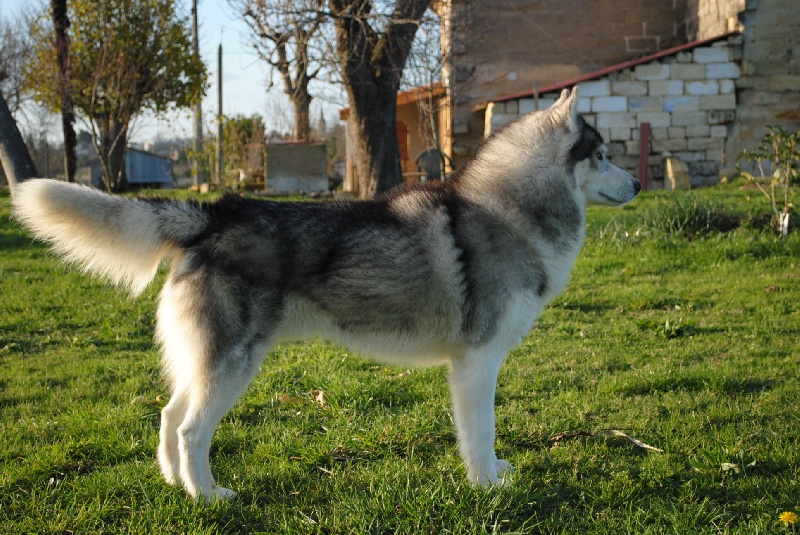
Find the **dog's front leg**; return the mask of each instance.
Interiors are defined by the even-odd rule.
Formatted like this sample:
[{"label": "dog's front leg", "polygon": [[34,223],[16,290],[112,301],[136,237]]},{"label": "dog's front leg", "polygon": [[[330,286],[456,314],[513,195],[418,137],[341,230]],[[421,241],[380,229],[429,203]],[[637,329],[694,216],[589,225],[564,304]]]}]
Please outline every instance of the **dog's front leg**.
[{"label": "dog's front leg", "polygon": [[495,431],[494,402],[497,378],[503,356],[468,351],[464,356],[452,360],[449,379],[453,403],[454,418],[460,451],[466,465],[469,482],[483,486],[494,485],[503,485],[504,479],[500,475],[511,466],[507,461],[498,460],[494,451]]}]

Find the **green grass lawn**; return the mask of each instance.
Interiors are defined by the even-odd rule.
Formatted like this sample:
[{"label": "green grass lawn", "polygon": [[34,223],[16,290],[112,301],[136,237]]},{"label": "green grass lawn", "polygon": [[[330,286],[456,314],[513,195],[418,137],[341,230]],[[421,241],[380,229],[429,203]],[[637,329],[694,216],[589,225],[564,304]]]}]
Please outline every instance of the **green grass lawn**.
[{"label": "green grass lawn", "polygon": [[[312,341],[276,347],[246,395],[220,425],[212,446],[212,465],[219,483],[241,492],[238,501],[207,506],[187,498],[181,489],[164,484],[155,461],[160,410],[167,397],[152,336],[158,283],[137,299],[65,267],[9,220],[8,193],[0,194],[0,533],[420,533],[424,534],[513,533],[798,533],[800,526],[781,523],[781,512],[800,512],[800,231],[781,239],[759,228],[759,213],[767,207],[753,190],[729,186],[686,194],[646,193],[623,210],[590,208],[587,242],[566,291],[551,304],[523,344],[512,352],[501,373],[497,397],[498,453],[516,466],[511,487],[487,490],[469,488],[456,447],[444,368],[412,370],[382,366],[324,342]],[[661,222],[677,211],[676,221],[697,207],[735,215],[739,227],[727,232]],[[601,431],[620,430],[664,452],[645,450]],[[314,399],[316,390],[324,392],[325,406]]]}]

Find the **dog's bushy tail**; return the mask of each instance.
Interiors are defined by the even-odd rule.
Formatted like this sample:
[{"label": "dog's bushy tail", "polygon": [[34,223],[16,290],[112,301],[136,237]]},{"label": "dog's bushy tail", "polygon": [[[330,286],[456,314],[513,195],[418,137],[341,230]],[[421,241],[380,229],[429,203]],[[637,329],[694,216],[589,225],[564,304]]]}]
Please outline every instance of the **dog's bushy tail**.
[{"label": "dog's bushy tail", "polygon": [[136,199],[110,195],[88,187],[47,179],[34,179],[19,184],[14,188],[12,201],[14,217],[32,232],[35,237],[51,244],[56,252],[67,260],[81,266],[85,271],[105,277],[116,284],[126,286],[135,294],[140,293],[154,277],[162,258],[181,249],[181,245],[199,235],[207,226],[207,215],[199,204],[159,199]]}]

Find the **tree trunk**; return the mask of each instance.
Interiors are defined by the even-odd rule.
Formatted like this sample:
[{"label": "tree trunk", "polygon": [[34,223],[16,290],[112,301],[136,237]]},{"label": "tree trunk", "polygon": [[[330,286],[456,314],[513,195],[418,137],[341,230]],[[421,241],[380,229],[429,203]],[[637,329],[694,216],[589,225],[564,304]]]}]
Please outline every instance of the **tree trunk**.
[{"label": "tree trunk", "polygon": [[113,126],[115,142],[112,146],[108,154],[109,160],[109,168],[111,176],[115,178],[114,187],[114,192],[126,192],[129,188],[128,178],[126,172],[125,157],[127,141],[127,126],[116,123]]},{"label": "tree trunk", "polygon": [[122,192],[128,190],[128,184],[125,169],[125,152],[127,140],[127,125],[121,123],[111,117],[106,115],[95,117],[100,133],[100,142],[98,147],[98,156],[101,162],[101,171],[106,191],[111,192]]},{"label": "tree trunk", "polygon": [[2,94],[0,94],[0,161],[6,176],[13,196],[14,185],[37,175],[37,171],[15,121]]},{"label": "tree trunk", "polygon": [[59,89],[61,104],[62,123],[64,138],[65,175],[68,182],[74,182],[77,161],[76,154],[77,138],[74,126],[75,118],[73,107],[72,89],[70,79],[70,44],[67,31],[70,25],[67,10],[66,0],[51,0],[51,11],[55,32],[55,42],[59,72]]},{"label": "tree trunk", "polygon": [[276,49],[280,62],[278,68],[284,87],[284,91],[292,103],[294,114],[294,125],[292,136],[293,141],[309,140],[311,132],[310,123],[310,106],[312,98],[308,90],[308,86],[310,79],[307,72],[307,63],[305,59],[305,50],[302,51],[301,57],[294,60],[299,63],[296,69],[296,76],[293,80],[290,68],[291,64],[288,58],[286,43],[277,43]]},{"label": "tree trunk", "polygon": [[[298,141],[309,140],[311,135],[310,118],[310,105],[312,98],[306,90],[303,93],[292,96],[292,103],[294,110],[294,117],[293,140]],[[298,87],[298,92],[301,90]]]},{"label": "tree trunk", "polygon": [[354,104],[350,110],[350,127],[353,132],[354,149],[359,195],[365,198],[372,198],[402,184],[403,180],[397,136],[396,117],[396,91],[374,91],[370,98],[361,92],[360,96],[349,100]]},{"label": "tree trunk", "polygon": [[431,0],[399,0],[394,3],[394,10],[384,32],[379,34],[371,25],[373,4],[367,0],[328,0],[335,19],[337,54],[350,105],[350,124],[355,145],[354,153],[359,182],[359,194],[368,199],[403,183],[396,130],[396,99],[401,77],[420,20]]}]

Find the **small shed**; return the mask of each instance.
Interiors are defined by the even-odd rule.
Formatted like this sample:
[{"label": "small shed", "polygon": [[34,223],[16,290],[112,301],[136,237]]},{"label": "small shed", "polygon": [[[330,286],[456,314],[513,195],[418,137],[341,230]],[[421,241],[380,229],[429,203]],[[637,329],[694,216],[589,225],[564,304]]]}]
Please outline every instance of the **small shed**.
[{"label": "small shed", "polygon": [[326,147],[324,143],[304,142],[280,144],[269,144],[265,145],[266,159],[266,190],[277,194],[312,193],[328,192],[329,188],[327,172]]},{"label": "small shed", "polygon": [[[128,182],[132,187],[160,188],[171,186],[174,180],[173,162],[170,158],[156,154],[128,147],[126,151],[126,174]],[[90,168],[91,184],[95,187],[102,188],[101,169],[100,161],[96,159],[89,163]]]}]

